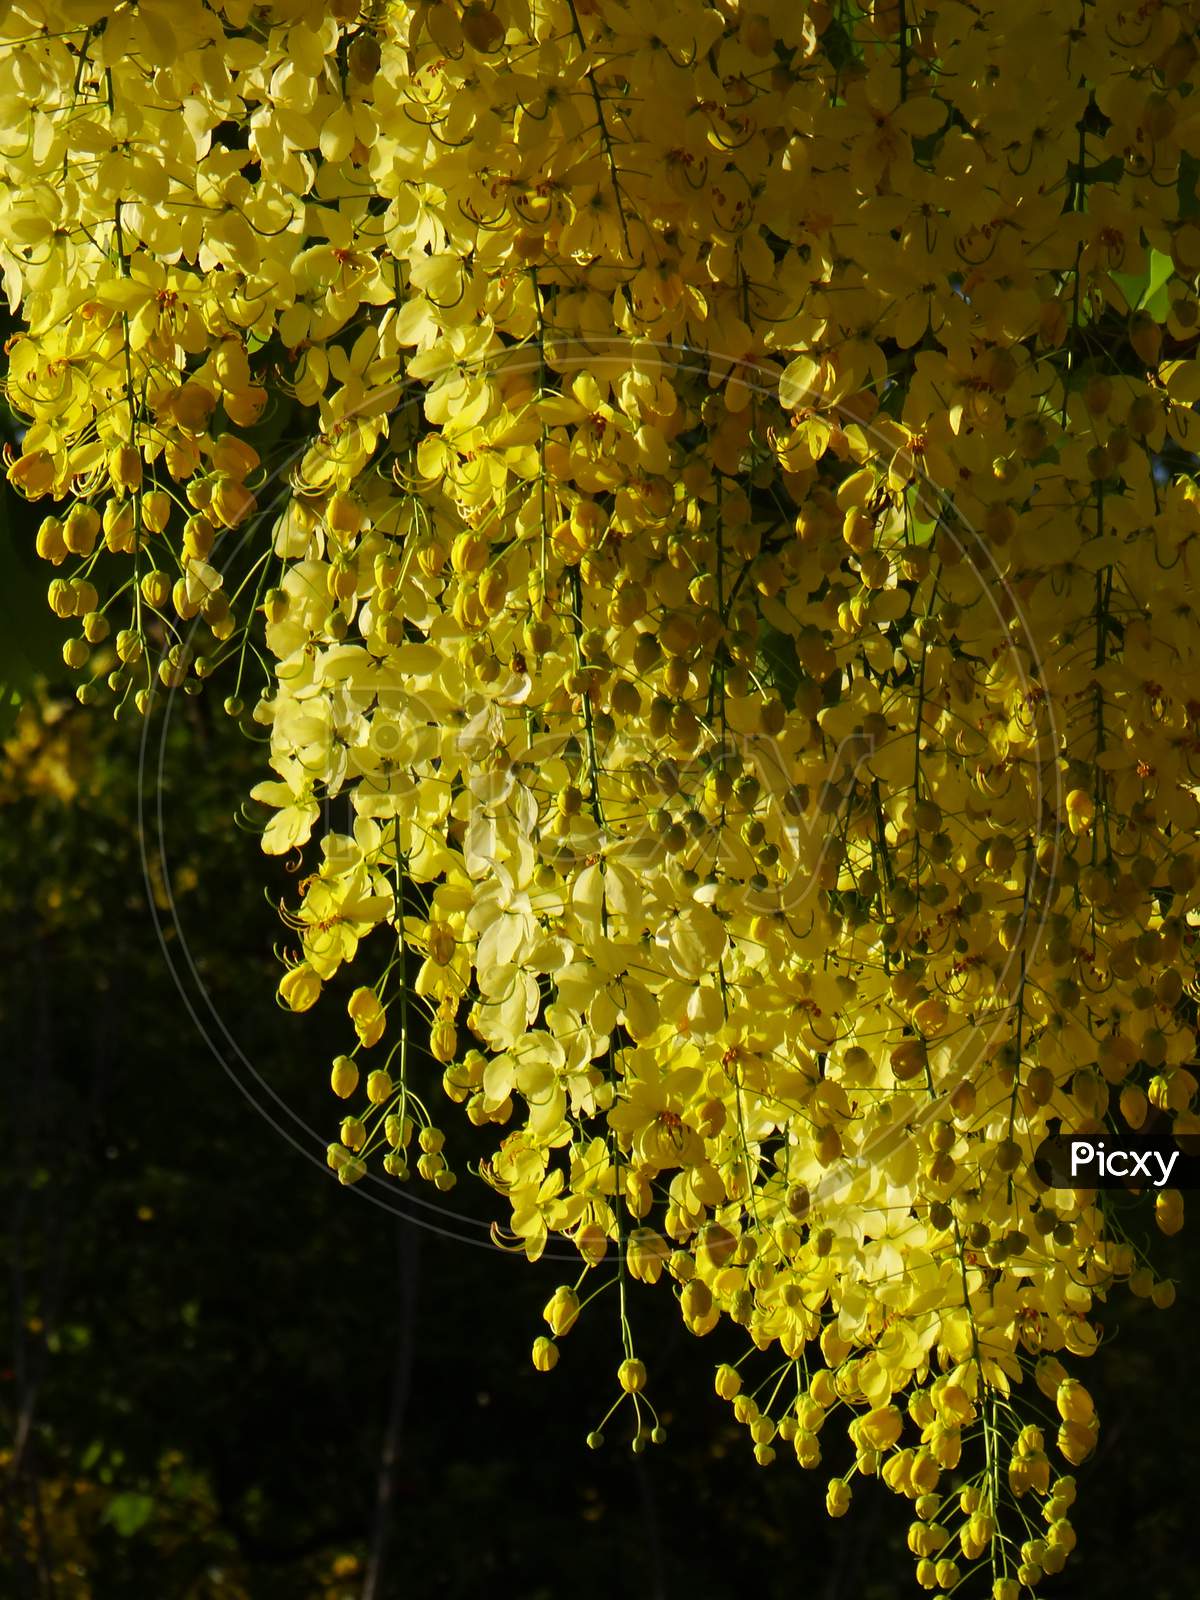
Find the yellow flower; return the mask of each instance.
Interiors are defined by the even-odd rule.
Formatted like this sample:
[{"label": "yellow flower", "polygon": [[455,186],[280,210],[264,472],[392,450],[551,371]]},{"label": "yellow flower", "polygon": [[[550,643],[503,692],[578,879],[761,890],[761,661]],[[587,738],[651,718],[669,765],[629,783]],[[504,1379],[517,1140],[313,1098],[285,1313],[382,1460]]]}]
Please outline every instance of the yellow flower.
[{"label": "yellow flower", "polygon": [[543,1315],[556,1338],[560,1338],[570,1331],[578,1317],[580,1309],[579,1297],[574,1290],[566,1286],[562,1286],[557,1289],[544,1310]]},{"label": "yellow flower", "polygon": [[53,456],[45,449],[35,449],[22,455],[10,464],[6,473],[7,480],[27,498],[32,499],[40,498],[50,492],[56,482],[57,470]]},{"label": "yellow flower", "polygon": [[559,1352],[557,1345],[550,1339],[545,1336],[539,1336],[533,1341],[532,1358],[535,1369],[541,1372],[551,1371],[558,1364]]},{"label": "yellow flower", "polygon": [[635,1394],[644,1390],[647,1379],[647,1372],[643,1362],[635,1358],[628,1358],[622,1361],[618,1370],[618,1379],[621,1387],[626,1393]]},{"label": "yellow flower", "polygon": [[374,990],[365,986],[359,986],[349,998],[347,1009],[363,1047],[369,1048],[378,1043],[385,1029],[385,1013]]},{"label": "yellow flower", "polygon": [[715,1385],[717,1394],[723,1399],[731,1401],[740,1393],[742,1385],[742,1379],[736,1368],[725,1362],[716,1369]]},{"label": "yellow flower", "polygon": [[300,962],[289,970],[279,982],[279,998],[292,1011],[301,1012],[310,1009],[319,997],[322,985],[321,980],[307,962]]},{"label": "yellow flower", "polygon": [[130,495],[141,488],[143,467],[141,453],[131,445],[123,444],[110,451],[107,462],[109,478],[115,493],[120,496]]}]

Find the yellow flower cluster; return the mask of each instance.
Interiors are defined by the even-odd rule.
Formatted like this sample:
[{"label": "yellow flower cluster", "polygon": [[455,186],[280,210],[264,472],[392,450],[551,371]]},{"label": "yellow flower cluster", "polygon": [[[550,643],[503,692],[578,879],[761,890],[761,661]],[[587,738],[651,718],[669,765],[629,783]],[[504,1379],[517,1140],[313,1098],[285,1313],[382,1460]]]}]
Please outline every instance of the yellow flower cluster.
[{"label": "yellow flower cluster", "polygon": [[[265,850],[283,855],[320,836],[321,859],[289,916],[299,948],[280,998],[304,1011],[370,934],[384,955],[348,1004],[358,1046],[333,1064],[333,1090],[358,1102],[329,1158],[348,1183],[382,1150],[386,1171],[452,1186],[410,1021],[422,1010],[448,1097],[503,1133],[484,1174],[511,1206],[510,1239],[534,1260],[556,1234],[578,1247],[584,1279],[551,1300],[534,1364],[550,1369],[591,1274],[616,1284],[626,1351],[618,1380],[645,1443],[646,1380],[625,1313],[630,1281],[673,1284],[686,1325],[702,1336],[724,1315],[778,1360],[753,1396],[731,1366],[716,1378],[766,1465],[782,1440],[813,1468],[832,1412],[847,1417],[853,1458],[827,1496],[841,1516],[857,1471],[911,1499],[918,1583],[944,1593],[981,1562],[1004,1600],[1061,1569],[1073,1546],[1070,1477],[1099,1434],[1088,1393],[1058,1360],[1096,1347],[1096,1306],[1116,1283],[1171,1302],[1095,1190],[1048,1190],[1031,1163],[1045,1133],[1163,1125],[1194,1134],[1200,497],[1191,474],[1200,388],[1199,4],[1065,6],[805,0],[406,0],[384,3],[17,0],[0,23],[0,267],[25,329],[10,345],[6,395],[29,424],[10,481],[65,503],[38,534],[77,667],[120,620],[113,671],[82,685],[85,700],[187,684],[247,649],[246,616],[261,612],[273,676],[253,715],[271,734]],[[1181,1197],[1161,1193],[1159,1226],[1181,1226]],[[386,1047],[362,1085],[355,1055]]]}]

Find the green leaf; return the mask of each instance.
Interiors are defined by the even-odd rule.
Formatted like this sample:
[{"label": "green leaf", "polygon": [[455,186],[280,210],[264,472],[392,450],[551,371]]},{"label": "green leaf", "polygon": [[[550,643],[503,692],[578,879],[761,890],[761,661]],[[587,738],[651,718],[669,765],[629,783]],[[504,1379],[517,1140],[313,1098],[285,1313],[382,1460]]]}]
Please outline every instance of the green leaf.
[{"label": "green leaf", "polygon": [[905,492],[909,513],[909,527],[911,531],[912,542],[918,545],[928,544],[932,541],[936,528],[936,520],[926,521],[917,514],[918,492],[916,484],[910,484]]},{"label": "green leaf", "polygon": [[927,522],[914,517],[911,523],[913,542],[918,545],[928,544],[932,541],[936,528],[936,523],[932,521]]},{"label": "green leaf", "polygon": [[122,1537],[128,1538],[139,1532],[153,1514],[154,1502],[151,1496],[134,1492],[122,1492],[109,1501],[101,1519],[111,1524]]},{"label": "green leaf", "polygon": [[1170,311],[1170,299],[1167,284],[1163,284],[1145,303],[1142,309],[1146,310],[1158,324],[1165,323]]},{"label": "green leaf", "polygon": [[861,47],[857,46],[852,36],[839,20],[835,20],[826,28],[821,36],[821,46],[827,58],[838,72],[861,56]]},{"label": "green leaf", "polygon": [[1165,287],[1174,272],[1174,262],[1170,256],[1152,248],[1150,254],[1149,280],[1142,304],[1147,305],[1151,299]]},{"label": "green leaf", "polygon": [[1170,307],[1166,287],[1174,271],[1174,264],[1170,256],[1151,248],[1147,266],[1142,273],[1134,275],[1114,273],[1112,277],[1121,289],[1130,310],[1146,310],[1158,321],[1164,321]]},{"label": "green leaf", "polygon": [[1122,293],[1128,310],[1132,311],[1139,305],[1148,279],[1148,273],[1134,275],[1114,272],[1110,276]]}]

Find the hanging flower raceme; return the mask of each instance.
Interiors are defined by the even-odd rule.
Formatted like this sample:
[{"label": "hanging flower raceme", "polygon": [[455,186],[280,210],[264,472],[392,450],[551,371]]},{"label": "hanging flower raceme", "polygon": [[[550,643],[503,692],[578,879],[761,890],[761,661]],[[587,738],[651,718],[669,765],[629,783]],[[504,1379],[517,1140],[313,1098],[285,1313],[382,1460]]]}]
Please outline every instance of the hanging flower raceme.
[{"label": "hanging flower raceme", "polygon": [[[237,716],[260,638],[271,665],[250,715],[270,735],[270,772],[255,789],[268,853],[313,855],[297,890],[280,1003],[307,1011],[344,966],[358,979],[331,1088],[348,1106],[329,1164],[348,1183],[372,1170],[453,1186],[429,1081],[496,1138],[481,1171],[505,1209],[496,1240],[533,1259],[567,1242],[580,1276],[554,1293],[532,1359],[547,1372],[592,1293],[615,1302],[623,1340],[613,1412],[631,1413],[634,1449],[663,1437],[631,1328],[637,1294],[674,1292],[693,1335],[728,1319],[746,1331],[746,1359],[715,1377],[764,1466],[787,1444],[806,1469],[829,1463],[828,1512],[846,1513],[855,1476],[877,1476],[914,1506],[909,1541],[922,1587],[948,1592],[978,1563],[1007,1600],[1061,1569],[1073,1547],[1071,1469],[1094,1450],[1101,1425],[1078,1373],[1113,1289],[1172,1301],[1095,1187],[1054,1187],[1034,1157],[1047,1134],[1167,1126],[1194,1134],[1200,508],[1190,474],[1200,393],[1194,7],[1090,8],[1084,29],[1031,8],[984,26],[966,9],[669,0],[650,18],[612,0],[339,6],[95,6],[22,0],[0,21],[0,269],[21,330],[9,343],[6,396],[27,425],[8,480],[51,507],[37,539],[85,702],[228,678]],[[1153,1202],[1163,1232],[1182,1226],[1183,1199],[1168,1187]]]}]

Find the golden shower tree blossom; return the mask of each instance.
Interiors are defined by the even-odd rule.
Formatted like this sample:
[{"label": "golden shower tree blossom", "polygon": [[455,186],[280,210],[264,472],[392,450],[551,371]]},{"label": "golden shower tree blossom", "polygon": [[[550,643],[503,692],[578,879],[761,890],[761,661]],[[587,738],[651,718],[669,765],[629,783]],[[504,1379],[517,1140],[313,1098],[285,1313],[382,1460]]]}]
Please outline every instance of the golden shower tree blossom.
[{"label": "golden shower tree blossom", "polygon": [[[766,0],[340,0],[16,1],[0,20],[0,272],[19,331],[7,346],[6,397],[25,428],[8,480],[48,509],[37,539],[83,702],[137,706],[211,677],[266,736],[264,849],[315,856],[296,888],[280,1003],[307,1011],[343,965],[358,979],[333,1089],[354,1104],[328,1157],[344,1183],[371,1170],[453,1186],[429,1080],[497,1143],[481,1174],[511,1211],[507,1233],[529,1257],[572,1246],[580,1277],[552,1298],[533,1359],[544,1372],[592,1294],[620,1320],[619,1398],[637,1450],[662,1437],[632,1333],[633,1282],[672,1292],[697,1337],[727,1318],[745,1332],[746,1359],[716,1375],[760,1462],[830,1463],[829,1512],[846,1513],[854,1477],[876,1477],[911,1502],[917,1584],[947,1594],[978,1565],[996,1600],[1032,1593],[1073,1551],[1071,1468],[1094,1449],[1101,1424],[1078,1376],[1110,1294],[1174,1298],[1097,1189],[1050,1188],[1033,1158],[1048,1130],[1195,1132],[1200,504],[1196,489],[1200,243],[1200,10],[1192,0],[1066,8]],[[1153,1207],[1162,1232],[1182,1226],[1183,1198],[1168,1187]]]}]

